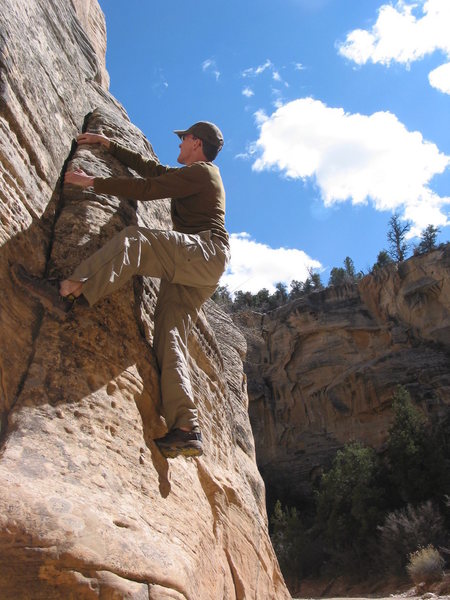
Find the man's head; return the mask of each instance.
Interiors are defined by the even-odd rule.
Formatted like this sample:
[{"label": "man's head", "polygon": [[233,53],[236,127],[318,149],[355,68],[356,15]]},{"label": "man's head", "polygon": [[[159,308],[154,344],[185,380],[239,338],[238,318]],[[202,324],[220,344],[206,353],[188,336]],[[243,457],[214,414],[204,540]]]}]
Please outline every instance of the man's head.
[{"label": "man's head", "polygon": [[[189,164],[198,160],[202,160],[213,161],[223,146],[224,142],[222,133],[218,127],[212,123],[204,121],[196,123],[186,130],[177,130],[173,132],[181,138],[180,153],[178,160],[181,164]],[[200,154],[204,155],[201,158]]]}]

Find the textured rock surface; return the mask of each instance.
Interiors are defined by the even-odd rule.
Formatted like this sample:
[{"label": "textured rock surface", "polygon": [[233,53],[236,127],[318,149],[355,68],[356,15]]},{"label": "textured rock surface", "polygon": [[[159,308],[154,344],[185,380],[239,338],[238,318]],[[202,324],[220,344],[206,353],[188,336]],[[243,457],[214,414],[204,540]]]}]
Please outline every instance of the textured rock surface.
[{"label": "textured rock surface", "polygon": [[141,204],[59,185],[67,163],[93,174],[128,173],[121,165],[100,148],[77,147],[72,141],[82,127],[105,134],[151,156],[153,149],[106,90],[108,80],[104,67],[104,21],[97,2],[61,0],[5,0],[0,17],[0,197],[1,201],[0,294],[0,409],[3,417],[0,462],[0,597],[6,599],[135,598],[152,600],[269,599],[289,598],[268,538],[263,485],[255,464],[254,445],[248,418],[242,361],[246,342],[234,325],[210,301],[191,339],[191,371],[205,439],[205,456],[199,459],[165,461],[151,440],[165,431],[158,413],[158,374],[152,350],[152,317],[157,283],[151,279],[137,280],[91,309],[77,308],[67,320],[59,323],[21,290],[14,289],[8,264],[23,261],[33,273],[63,276],[122,227],[134,223],[161,228],[169,223],[167,201]]},{"label": "textured rock surface", "polygon": [[309,494],[311,483],[339,447],[351,440],[360,440],[377,448],[383,445],[392,417],[391,398],[398,383],[406,386],[415,402],[429,415],[448,411],[450,402],[450,245],[442,249],[410,259],[399,266],[383,269],[375,276],[367,276],[358,285],[329,288],[293,302],[265,316],[248,313],[239,316],[239,326],[246,332],[248,351],[245,368],[248,378],[251,420],[257,446],[257,459],[272,500],[278,497],[298,501],[299,495]]}]

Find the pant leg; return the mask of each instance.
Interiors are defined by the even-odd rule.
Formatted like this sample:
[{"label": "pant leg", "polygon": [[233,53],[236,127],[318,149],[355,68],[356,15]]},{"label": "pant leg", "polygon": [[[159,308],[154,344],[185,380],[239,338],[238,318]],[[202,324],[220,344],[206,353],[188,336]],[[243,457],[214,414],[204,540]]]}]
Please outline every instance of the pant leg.
[{"label": "pant leg", "polygon": [[157,277],[171,280],[175,271],[175,264],[177,253],[177,241],[172,239],[174,233],[169,231],[152,230],[135,226],[129,226],[116,235],[99,250],[80,264],[68,279],[83,282],[83,294],[91,306],[103,297],[110,294],[126,283],[135,274]]},{"label": "pant leg", "polygon": [[198,415],[189,375],[188,360],[188,337],[197,319],[202,304],[214,291],[215,287],[203,288],[195,288],[172,283],[162,280],[155,313],[154,348],[161,371],[161,378],[162,414],[165,418],[169,430],[176,427],[192,428],[198,426]]},{"label": "pant leg", "polygon": [[188,370],[188,336],[197,319],[200,308],[204,301],[212,295],[229,258],[229,251],[223,244],[212,239],[210,231],[192,235],[171,231],[153,230],[132,226],[119,233],[97,252],[79,265],[69,279],[83,282],[83,293],[90,305],[119,288],[135,274],[160,277],[161,285],[155,315],[154,347],[161,372],[162,411],[169,429],[176,427],[194,427],[199,424]]}]

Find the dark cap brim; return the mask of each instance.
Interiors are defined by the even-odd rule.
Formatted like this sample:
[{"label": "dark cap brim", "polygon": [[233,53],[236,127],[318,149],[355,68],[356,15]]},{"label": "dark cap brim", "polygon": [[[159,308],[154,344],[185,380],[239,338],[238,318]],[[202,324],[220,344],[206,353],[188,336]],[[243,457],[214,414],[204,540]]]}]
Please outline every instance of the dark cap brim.
[{"label": "dark cap brim", "polygon": [[182,137],[180,136],[187,134],[187,131],[189,130],[174,130],[174,132],[178,137]]}]

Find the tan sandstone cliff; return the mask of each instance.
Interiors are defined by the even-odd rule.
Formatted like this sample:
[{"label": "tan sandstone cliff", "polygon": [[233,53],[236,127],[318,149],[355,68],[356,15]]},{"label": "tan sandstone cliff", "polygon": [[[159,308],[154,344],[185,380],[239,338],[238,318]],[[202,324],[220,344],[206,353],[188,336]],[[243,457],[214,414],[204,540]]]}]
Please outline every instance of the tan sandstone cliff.
[{"label": "tan sandstone cliff", "polygon": [[404,385],[409,391],[412,399],[428,416],[448,414],[450,399],[450,244],[442,248],[386,268],[364,278],[359,284],[328,288],[292,302],[266,315],[243,313],[235,319],[247,336],[248,352],[245,365],[250,402],[250,417],[255,437],[258,463],[265,479],[271,502],[279,498],[294,504],[311,491],[311,484],[328,464],[338,448],[352,440],[358,440],[379,449],[384,443],[392,419],[391,398],[398,384]]},{"label": "tan sandstone cliff", "polygon": [[91,310],[78,307],[64,323],[44,312],[40,305],[12,284],[9,264],[22,261],[34,274],[62,276],[124,226],[135,223],[159,228],[169,223],[167,200],[144,204],[60,186],[66,165],[95,174],[128,174],[125,168],[100,148],[77,148],[72,139],[83,129],[103,133],[151,157],[152,146],[130,122],[124,110],[109,93],[104,57],[106,43],[104,19],[96,0],[4,0],[0,16],[0,337],[0,408],[2,413],[0,467],[0,599],[117,599],[162,600],[289,599],[268,536],[263,484],[255,464],[254,444],[247,413],[247,398],[242,363],[246,342],[230,319],[209,302],[191,340],[191,374],[198,399],[205,442],[205,457],[165,461],[151,440],[165,431],[158,413],[158,373],[152,349],[152,318],[157,282],[138,279]]}]

